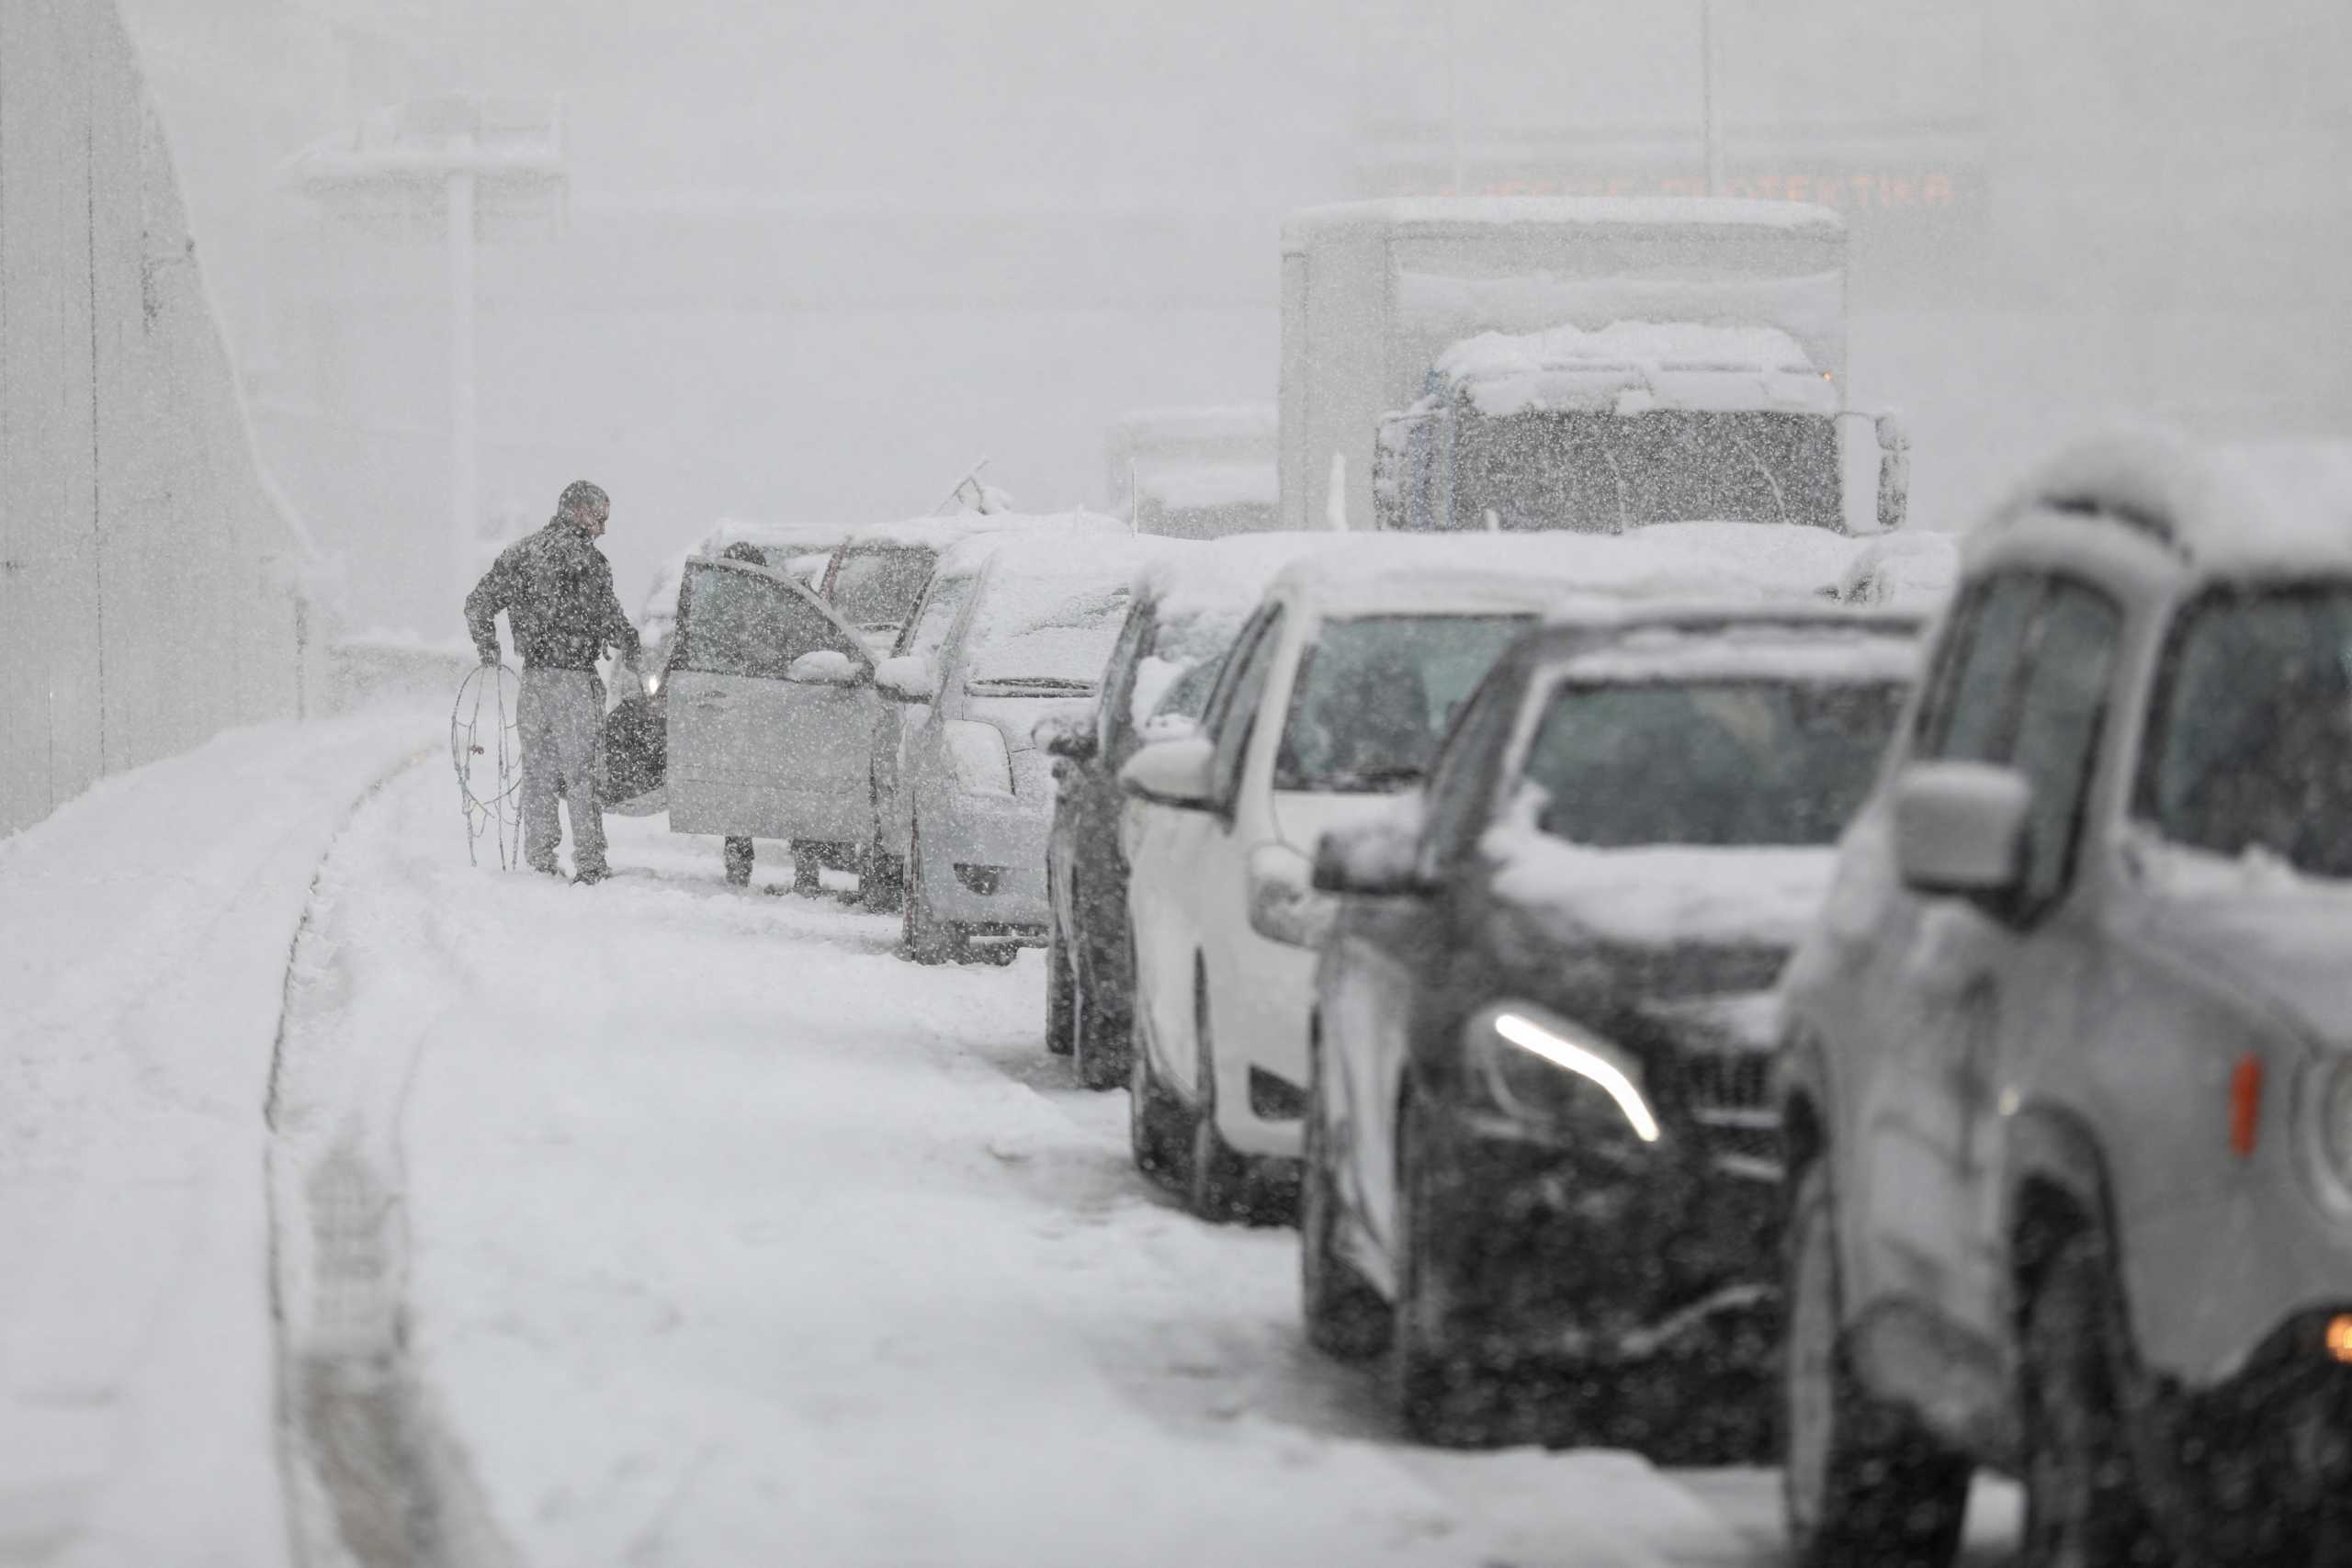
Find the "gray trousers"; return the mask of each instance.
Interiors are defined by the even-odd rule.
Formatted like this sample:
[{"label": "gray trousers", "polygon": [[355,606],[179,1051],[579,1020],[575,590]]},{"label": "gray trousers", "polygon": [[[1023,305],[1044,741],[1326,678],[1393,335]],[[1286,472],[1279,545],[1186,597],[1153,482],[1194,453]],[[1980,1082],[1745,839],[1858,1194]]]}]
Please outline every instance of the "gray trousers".
[{"label": "gray trousers", "polygon": [[521,781],[525,859],[535,870],[553,871],[561,831],[558,812],[559,785],[567,802],[574,842],[575,871],[583,874],[605,870],[605,841],[597,784],[598,753],[602,747],[605,692],[600,679],[593,672],[526,667],[522,675],[518,709],[522,765]]}]

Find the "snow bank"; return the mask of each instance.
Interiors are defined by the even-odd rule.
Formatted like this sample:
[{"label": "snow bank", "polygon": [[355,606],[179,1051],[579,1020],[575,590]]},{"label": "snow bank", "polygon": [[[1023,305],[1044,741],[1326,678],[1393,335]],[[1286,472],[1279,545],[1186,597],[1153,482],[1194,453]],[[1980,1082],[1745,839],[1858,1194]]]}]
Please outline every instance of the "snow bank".
[{"label": "snow bank", "polygon": [[0,848],[0,1559],[22,1551],[66,1562],[270,1565],[288,1554],[278,1475],[263,1161],[266,1105],[288,953],[320,861],[358,797],[406,761],[439,744],[444,718],[395,714],[231,731],[184,755],[109,779]]},{"label": "snow bank", "polygon": [[1494,883],[1498,895],[1539,915],[1556,940],[1568,945],[1601,942],[1652,948],[1685,943],[1793,947],[1810,928],[1829,889],[1836,865],[1835,849],[1766,847],[1655,847],[1603,849],[1571,844],[1529,827],[1509,824],[1490,829],[1482,841],[1483,851],[1503,865]]}]

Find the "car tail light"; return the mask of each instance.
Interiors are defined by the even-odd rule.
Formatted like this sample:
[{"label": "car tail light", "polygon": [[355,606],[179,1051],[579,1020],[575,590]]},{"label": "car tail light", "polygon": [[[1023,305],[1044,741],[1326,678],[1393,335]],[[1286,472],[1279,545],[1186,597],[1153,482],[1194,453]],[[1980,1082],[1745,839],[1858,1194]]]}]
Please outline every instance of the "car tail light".
[{"label": "car tail light", "polygon": [[2233,1151],[2243,1158],[2253,1155],[2258,1137],[2264,1072],[2262,1057],[2251,1053],[2241,1057],[2233,1072],[2232,1089],[2231,1144]]}]

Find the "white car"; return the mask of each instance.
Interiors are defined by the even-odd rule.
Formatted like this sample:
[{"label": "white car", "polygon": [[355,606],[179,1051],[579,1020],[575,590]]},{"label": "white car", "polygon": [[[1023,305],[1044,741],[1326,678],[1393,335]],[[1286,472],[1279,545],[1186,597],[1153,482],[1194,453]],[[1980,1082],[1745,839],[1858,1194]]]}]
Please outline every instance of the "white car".
[{"label": "white car", "polygon": [[[958,531],[918,536],[909,525],[868,531],[849,543],[856,550],[919,551],[927,576],[915,601],[883,651],[888,658],[929,660],[934,668],[997,543],[1009,536],[1127,537],[1125,525],[1101,514],[1079,512],[1060,514],[1002,514],[956,520]],[[865,908],[885,911],[899,909],[912,825],[912,799],[899,788],[909,745],[932,716],[929,702],[903,700],[884,704],[871,739],[872,831],[859,867]]]},{"label": "white car", "polygon": [[1032,514],[1009,512],[929,517],[861,527],[841,541],[826,566],[819,592],[844,620],[858,628],[878,657],[888,652],[912,618],[940,558],[957,543],[981,536],[1039,531],[1125,536],[1129,525],[1107,515],[1081,512]]},{"label": "white car", "polygon": [[1295,1191],[1317,953],[1332,906],[1310,887],[1311,858],[1323,833],[1363,822],[1417,783],[1458,705],[1509,644],[1551,606],[1577,592],[1834,597],[1862,545],[1826,530],[1781,525],[1706,523],[1608,535],[1367,536],[1344,558],[1303,562],[1282,574],[1228,657],[1197,736],[1146,746],[1122,770],[1135,982],[1131,1090],[1135,1159],[1147,1174],[1182,1190],[1204,1218],[1266,1218],[1286,1210]]},{"label": "white car", "polygon": [[884,662],[877,680],[885,697],[927,710],[907,742],[898,792],[909,816],[903,914],[906,953],[922,963],[979,956],[1009,960],[1016,944],[1042,944],[1049,920],[1045,859],[1056,794],[1050,761],[1034,735],[1045,718],[1090,714],[1109,655],[1123,624],[1135,574],[1146,561],[1182,545],[1128,536],[1090,537],[1057,533],[974,539],[948,553],[939,570],[949,580],[969,573],[972,581],[935,655],[910,653]]}]

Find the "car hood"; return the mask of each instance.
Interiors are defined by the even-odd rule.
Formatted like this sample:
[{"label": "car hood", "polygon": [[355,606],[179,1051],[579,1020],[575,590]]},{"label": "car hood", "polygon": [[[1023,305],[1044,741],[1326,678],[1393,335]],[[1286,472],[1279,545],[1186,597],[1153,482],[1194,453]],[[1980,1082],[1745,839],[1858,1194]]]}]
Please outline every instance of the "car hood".
[{"label": "car hood", "polygon": [[1278,792],[1272,797],[1272,818],[1280,838],[1285,843],[1312,858],[1324,833],[1351,828],[1379,817],[1395,807],[1396,794],[1355,792],[1342,793]]},{"label": "car hood", "polygon": [[1521,909],[1562,946],[1661,950],[1681,948],[1790,951],[1817,916],[1834,876],[1837,852],[1830,847],[1658,847],[1600,849],[1574,845],[1528,828],[1494,829],[1481,846],[1497,866],[1493,887],[1498,900]]},{"label": "car hood", "polygon": [[2352,1032],[2352,883],[2306,877],[2275,862],[2231,860],[2162,846],[2143,855],[2152,897],[2141,935],[2177,965],[2223,983],[2237,992],[2292,1015],[2319,1039],[2342,1043]]}]

